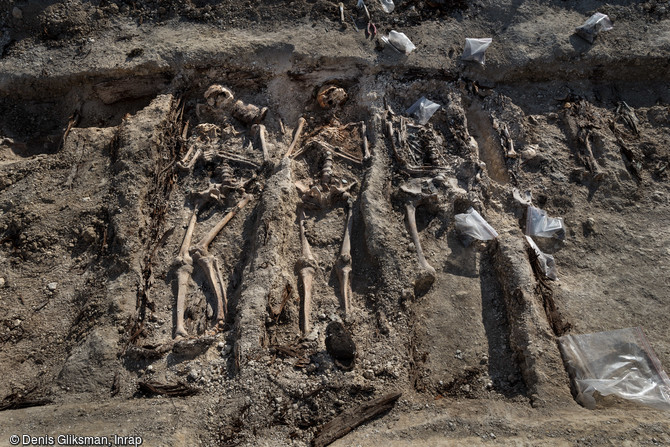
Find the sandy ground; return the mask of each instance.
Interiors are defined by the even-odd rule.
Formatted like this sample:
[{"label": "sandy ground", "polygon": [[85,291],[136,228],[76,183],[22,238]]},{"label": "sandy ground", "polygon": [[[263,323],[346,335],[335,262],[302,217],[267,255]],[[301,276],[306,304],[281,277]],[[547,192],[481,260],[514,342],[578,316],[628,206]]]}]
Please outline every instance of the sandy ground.
[{"label": "sandy ground", "polygon": [[[670,206],[667,168],[670,161],[670,5],[665,2],[398,2],[393,13],[385,14],[378,3],[367,5],[381,36],[393,29],[404,32],[418,48],[405,56],[364,35],[365,20],[352,5],[345,5],[347,26],[340,25],[336,5],[325,2],[74,2],[12,2],[3,10],[0,72],[0,299],[5,310],[0,327],[0,445],[9,445],[11,435],[142,436],[143,445],[316,445],[325,423],[386,392],[403,393],[393,409],[336,441],[334,445],[662,445],[670,443],[668,414],[619,399],[601,399],[595,411],[575,403],[557,343],[558,336],[642,326],[662,365],[670,365],[670,341],[667,337],[669,229]],[[566,221],[566,239],[537,241],[556,261],[559,280],[547,281],[532,267],[523,234],[525,207],[515,200],[513,190],[532,192],[533,204]],[[220,273],[226,316],[217,327],[217,288],[196,258],[188,269],[179,254],[190,219],[194,217],[193,247],[245,197],[250,198],[206,247]],[[263,158],[256,126],[232,112],[209,107],[203,93],[215,82],[229,88],[242,103],[266,108],[267,160]],[[454,216],[473,205],[500,234],[496,241],[470,243],[454,227]],[[406,215],[407,186],[418,180],[438,186],[416,209],[417,234],[431,273],[420,263]],[[337,265],[351,209],[351,308],[347,313]],[[615,27],[589,44],[572,33],[595,10],[610,14]],[[327,341],[327,327],[339,321],[357,348],[352,368],[342,367],[332,343],[346,351],[347,341]],[[484,66],[459,60],[465,37],[493,37]],[[421,95],[443,105],[424,128],[403,113]],[[332,109],[321,109],[316,98],[323,84],[343,88],[348,99]],[[140,383],[178,385],[195,396],[152,396]],[[176,333],[178,284],[184,284],[186,337]],[[305,311],[305,266],[312,268],[312,308]],[[305,129],[290,158],[285,157],[301,116]],[[313,192],[335,191],[346,186],[346,195],[335,192],[316,207]],[[299,232],[303,209],[305,237],[314,259],[307,259]],[[506,155],[505,124],[519,157]],[[634,111],[635,127],[621,113],[623,101]],[[407,163],[423,166],[421,174],[408,169]],[[365,158],[363,134],[372,155]]]}]

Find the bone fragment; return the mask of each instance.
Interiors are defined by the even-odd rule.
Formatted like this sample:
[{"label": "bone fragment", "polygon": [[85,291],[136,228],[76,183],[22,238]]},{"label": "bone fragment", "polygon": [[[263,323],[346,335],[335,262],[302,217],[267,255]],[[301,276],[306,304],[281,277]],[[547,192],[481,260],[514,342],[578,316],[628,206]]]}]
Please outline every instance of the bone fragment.
[{"label": "bone fragment", "polygon": [[263,159],[264,163],[268,163],[270,159],[269,156],[269,152],[267,147],[266,136],[266,127],[262,124],[256,124],[252,126],[252,131],[256,132],[258,137],[263,155]]},{"label": "bone fragment", "polygon": [[364,160],[368,160],[371,156],[369,149],[367,135],[366,123],[363,121],[361,123],[361,133],[363,142],[363,146]]},{"label": "bone fragment", "polygon": [[[180,170],[187,171],[187,172],[192,170],[195,164],[198,160],[203,154],[202,148],[198,148],[195,153],[192,157],[187,163],[185,162],[180,162],[177,164]],[[186,156],[185,159],[186,161]]]},{"label": "bone fragment", "polygon": [[244,104],[241,100],[237,100],[233,105],[231,113],[233,117],[248,125],[257,124],[261,122],[266,116],[268,109],[267,107],[260,108],[252,104]]},{"label": "bone fragment", "polygon": [[338,5],[339,10],[340,14],[340,21],[343,25],[345,22],[344,11],[344,7],[343,3],[340,2]]},{"label": "bone fragment", "polygon": [[335,266],[340,285],[342,297],[342,306],[345,318],[351,313],[351,299],[353,293],[351,287],[351,274],[352,268],[351,247],[350,236],[352,229],[353,200],[349,197],[347,204],[348,208],[347,221],[340,254]]},{"label": "bone fragment", "polygon": [[324,187],[328,187],[331,181],[333,170],[332,168],[333,164],[333,156],[331,151],[326,151],[324,160],[321,171],[321,182]]},{"label": "bone fragment", "polygon": [[513,139],[512,141],[511,137],[508,141],[508,150],[506,156],[509,158],[517,158],[518,156],[517,152],[514,149]]},{"label": "bone fragment", "polygon": [[312,290],[312,285],[317,266],[316,261],[311,252],[310,247],[305,235],[304,224],[305,215],[303,210],[301,210],[299,220],[302,255],[298,262],[299,272],[303,286],[304,292],[302,311],[303,329],[303,334],[307,334],[311,332],[311,324]]},{"label": "bone fragment", "polygon": [[298,142],[303,131],[304,125],[306,124],[306,120],[302,117],[300,117],[296,131],[292,142],[289,147],[285,156],[286,157],[290,157],[297,143]]},{"label": "bone fragment", "polygon": [[215,107],[221,109],[230,105],[234,99],[234,96],[231,90],[227,88],[217,84],[213,84],[208,88],[204,94],[204,96],[210,106]]},{"label": "bone fragment", "polygon": [[258,164],[246,158],[234,153],[223,150],[218,150],[217,155],[224,159],[247,165],[255,169],[259,168]]}]

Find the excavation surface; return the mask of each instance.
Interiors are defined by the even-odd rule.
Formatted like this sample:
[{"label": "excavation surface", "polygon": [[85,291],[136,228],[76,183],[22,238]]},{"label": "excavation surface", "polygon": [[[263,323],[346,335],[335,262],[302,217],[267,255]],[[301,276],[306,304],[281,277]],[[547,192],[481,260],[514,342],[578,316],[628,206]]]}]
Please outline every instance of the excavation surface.
[{"label": "excavation surface", "polygon": [[[670,105],[670,6],[667,2],[399,1],[390,15],[376,1],[367,6],[379,35],[367,37],[365,13],[345,3],[343,27],[336,3],[300,0],[291,2],[15,2],[3,13],[0,70],[0,293],[0,445],[9,445],[11,435],[141,436],[145,445],[445,445],[661,445],[670,443],[668,413],[613,397],[600,398],[592,411],[576,403],[558,345],[558,337],[641,326],[662,365],[670,365],[668,333],[670,229]],[[535,238],[543,252],[554,256],[559,279],[545,279],[524,237],[527,198],[551,216],[564,218],[565,238]],[[499,233],[495,241],[477,241],[460,233],[454,218],[473,207]],[[572,32],[596,10],[610,15],[615,26],[590,44]],[[484,65],[459,60],[466,37],[493,37]],[[442,106],[425,125],[405,112],[422,95]],[[407,56],[378,39],[393,29],[404,32],[418,48]]]}]

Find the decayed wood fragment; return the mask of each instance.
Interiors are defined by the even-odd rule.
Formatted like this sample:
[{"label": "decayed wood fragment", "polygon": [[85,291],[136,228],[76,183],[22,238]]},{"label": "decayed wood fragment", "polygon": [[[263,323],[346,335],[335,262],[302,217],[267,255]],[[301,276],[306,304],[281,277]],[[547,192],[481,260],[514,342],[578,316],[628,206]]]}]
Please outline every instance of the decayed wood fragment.
[{"label": "decayed wood fragment", "polygon": [[390,393],[379,398],[371,400],[356,407],[343,412],[324,425],[318,430],[317,435],[311,444],[315,447],[322,447],[330,444],[364,423],[391,409],[402,394],[403,393]]}]

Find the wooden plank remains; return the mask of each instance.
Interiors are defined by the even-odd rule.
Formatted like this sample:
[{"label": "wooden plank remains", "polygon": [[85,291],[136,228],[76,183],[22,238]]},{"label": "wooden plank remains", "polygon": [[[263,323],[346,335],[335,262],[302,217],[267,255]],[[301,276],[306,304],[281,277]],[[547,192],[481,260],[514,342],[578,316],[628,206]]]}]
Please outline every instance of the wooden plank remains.
[{"label": "wooden plank remains", "polygon": [[397,392],[387,394],[383,396],[364,403],[356,407],[343,412],[322,426],[317,432],[317,434],[312,443],[313,447],[324,447],[344,436],[359,426],[390,410],[402,394]]}]

